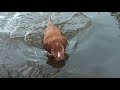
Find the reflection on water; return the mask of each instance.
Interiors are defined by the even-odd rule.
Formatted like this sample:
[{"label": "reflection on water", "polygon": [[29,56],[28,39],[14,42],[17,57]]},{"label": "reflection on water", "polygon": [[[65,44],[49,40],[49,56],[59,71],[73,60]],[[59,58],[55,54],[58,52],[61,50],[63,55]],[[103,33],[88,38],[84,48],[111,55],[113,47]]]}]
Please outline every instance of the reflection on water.
[{"label": "reflection on water", "polygon": [[57,61],[56,62],[55,58],[51,57],[48,58],[47,63],[48,64],[53,67],[56,68],[63,68],[65,65],[69,57],[69,55],[65,54],[65,60]]}]

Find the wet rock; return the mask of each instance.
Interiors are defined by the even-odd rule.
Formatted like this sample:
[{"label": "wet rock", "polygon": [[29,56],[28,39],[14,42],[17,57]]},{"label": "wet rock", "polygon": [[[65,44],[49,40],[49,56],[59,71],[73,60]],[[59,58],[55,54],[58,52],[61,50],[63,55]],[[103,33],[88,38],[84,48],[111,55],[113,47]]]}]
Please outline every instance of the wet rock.
[{"label": "wet rock", "polygon": [[7,67],[6,69],[5,65],[1,65],[0,70],[0,77],[4,78],[8,78],[9,77]]},{"label": "wet rock", "polygon": [[26,69],[27,67],[28,69],[28,65],[26,64],[22,66],[16,71],[20,72]]},{"label": "wet rock", "polygon": [[120,24],[120,12],[110,12],[112,16],[116,16],[115,17]]},{"label": "wet rock", "polygon": [[[54,78],[58,73],[59,75],[60,70],[53,68],[47,65],[41,65],[38,63],[34,62],[29,62],[29,65],[31,63],[31,66],[29,66],[25,61],[25,65],[24,63],[15,67],[9,68],[8,68],[3,65],[1,65],[0,70],[0,78]],[[25,68],[23,68],[19,67],[21,66]],[[15,68],[19,69],[17,70],[13,68]]]},{"label": "wet rock", "polygon": [[11,19],[9,18],[12,18],[15,13],[16,12],[1,12],[0,15],[0,28],[3,29],[4,29],[5,24]]},{"label": "wet rock", "polygon": [[10,76],[13,78],[18,78],[19,74],[18,72],[14,71]]},{"label": "wet rock", "polygon": [[10,32],[10,38],[22,37],[26,37],[24,39],[26,43],[30,44],[34,46],[38,46],[40,45],[42,41],[41,42],[43,35],[43,31],[46,27],[48,23],[49,17],[51,17],[53,22],[60,27],[64,35],[69,36],[67,37],[71,36],[72,37],[78,33],[78,31],[83,30],[85,28],[89,27],[91,24],[91,20],[84,15],[80,12],[50,12],[52,13],[46,12],[38,12],[34,13],[28,12],[30,13],[16,13],[13,18],[9,20],[4,29],[5,30],[7,31],[8,29]]},{"label": "wet rock", "polygon": [[40,48],[40,45],[42,48],[42,41],[41,37],[44,37],[43,36],[42,34],[40,37],[40,33],[38,32],[36,33],[31,33],[27,35],[24,39],[27,44],[32,46]]},{"label": "wet rock", "polygon": [[[39,63],[33,62],[29,62],[29,66],[28,63],[28,61],[27,63],[25,62],[26,63],[22,63],[22,64],[8,69],[4,68],[3,69],[3,65],[0,70],[2,74],[0,74],[0,77],[3,78],[3,77],[8,78],[54,78],[54,77],[56,73],[57,70],[58,72],[58,70],[47,65],[42,65],[38,62]],[[21,66],[24,67],[28,67],[25,69],[26,68],[21,68]],[[15,68],[17,69],[14,69]]]},{"label": "wet rock", "polygon": [[110,12],[112,16],[114,16],[118,14],[120,12]]},{"label": "wet rock", "polygon": [[[1,48],[0,49],[0,63],[6,65],[4,66],[2,65],[0,69],[0,75],[1,79],[3,77],[10,78],[8,77],[17,78],[54,78],[58,73],[59,75],[58,68],[53,68],[52,65],[54,66],[53,63],[46,64],[46,58],[44,58],[42,46],[43,31],[46,27],[48,23],[49,17],[51,17],[52,21],[58,26],[60,27],[64,35],[70,40],[75,37],[76,33],[77,35],[78,33],[91,25],[91,20],[84,15],[80,12],[34,12],[36,13],[30,12],[17,12],[13,14],[11,12],[10,16],[4,16],[9,19],[4,23],[5,25],[4,30],[2,29],[0,29],[0,31],[8,32],[5,34],[0,34],[0,47],[3,47]],[[62,65],[61,63],[59,68],[60,68],[64,66],[64,62]]]},{"label": "wet rock", "polygon": [[32,71],[32,67],[30,67],[21,73],[23,74],[21,75],[25,75],[24,76],[28,74],[30,71],[31,69]]}]

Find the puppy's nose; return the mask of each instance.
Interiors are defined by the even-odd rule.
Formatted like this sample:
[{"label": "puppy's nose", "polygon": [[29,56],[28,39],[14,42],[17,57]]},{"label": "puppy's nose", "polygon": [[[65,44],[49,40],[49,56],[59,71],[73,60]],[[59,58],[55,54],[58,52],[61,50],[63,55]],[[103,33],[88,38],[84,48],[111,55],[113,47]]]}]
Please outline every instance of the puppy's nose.
[{"label": "puppy's nose", "polygon": [[57,56],[55,59],[58,61],[65,59],[64,58],[63,54],[62,56],[60,52],[59,53],[58,51]]},{"label": "puppy's nose", "polygon": [[61,56],[59,52],[58,53],[58,58],[62,57]]}]

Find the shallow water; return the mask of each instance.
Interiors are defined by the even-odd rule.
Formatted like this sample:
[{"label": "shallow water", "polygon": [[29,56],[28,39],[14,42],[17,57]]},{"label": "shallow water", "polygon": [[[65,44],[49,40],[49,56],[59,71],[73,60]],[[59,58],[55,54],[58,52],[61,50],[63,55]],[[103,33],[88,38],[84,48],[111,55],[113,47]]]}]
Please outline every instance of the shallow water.
[{"label": "shallow water", "polygon": [[[120,37],[120,32],[118,23],[115,19],[115,18],[110,15],[110,13],[106,12],[96,13],[98,12],[84,12],[82,13],[88,17],[90,17],[84,20],[83,16],[81,16],[77,13],[71,13],[73,12],[67,13],[36,13],[32,14],[28,13],[17,13],[17,14],[7,12],[9,13],[1,13],[0,15],[1,22],[0,45],[0,62],[1,66],[0,73],[1,71],[0,77],[54,77],[63,78],[63,77],[67,78],[72,77],[72,78],[83,77],[120,77],[119,67],[120,61],[119,63],[120,41],[119,43]],[[66,51],[68,54],[68,56],[66,56],[66,61],[64,62],[57,63],[51,60],[47,60],[47,59],[44,55],[41,42],[37,43],[36,42],[40,39],[42,39],[42,33],[40,30],[44,29],[47,25],[48,20],[47,22],[46,16],[47,18],[50,14],[52,18],[52,19],[57,25],[61,27],[64,35],[68,37],[70,43]],[[40,27],[40,24],[42,19],[46,20],[44,23],[43,21]],[[39,15],[43,15],[39,18],[38,17]],[[91,23],[91,19],[92,21],[92,26]],[[83,23],[80,21],[84,21]],[[60,18],[62,17],[63,19]],[[33,30],[34,27],[34,32]]]}]

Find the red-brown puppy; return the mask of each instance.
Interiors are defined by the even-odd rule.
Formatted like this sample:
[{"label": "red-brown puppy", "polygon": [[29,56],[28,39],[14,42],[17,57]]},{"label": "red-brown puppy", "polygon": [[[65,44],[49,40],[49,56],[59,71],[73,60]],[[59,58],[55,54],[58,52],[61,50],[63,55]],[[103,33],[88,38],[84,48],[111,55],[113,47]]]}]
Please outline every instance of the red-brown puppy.
[{"label": "red-brown puppy", "polygon": [[49,56],[53,56],[55,59],[55,60],[59,61],[60,60],[64,60],[65,56],[65,50],[66,46],[68,43],[67,39],[61,35],[61,33],[60,29],[51,22],[51,19],[50,22],[48,26],[45,30],[44,32],[43,45],[44,49],[47,51],[47,55]]}]

